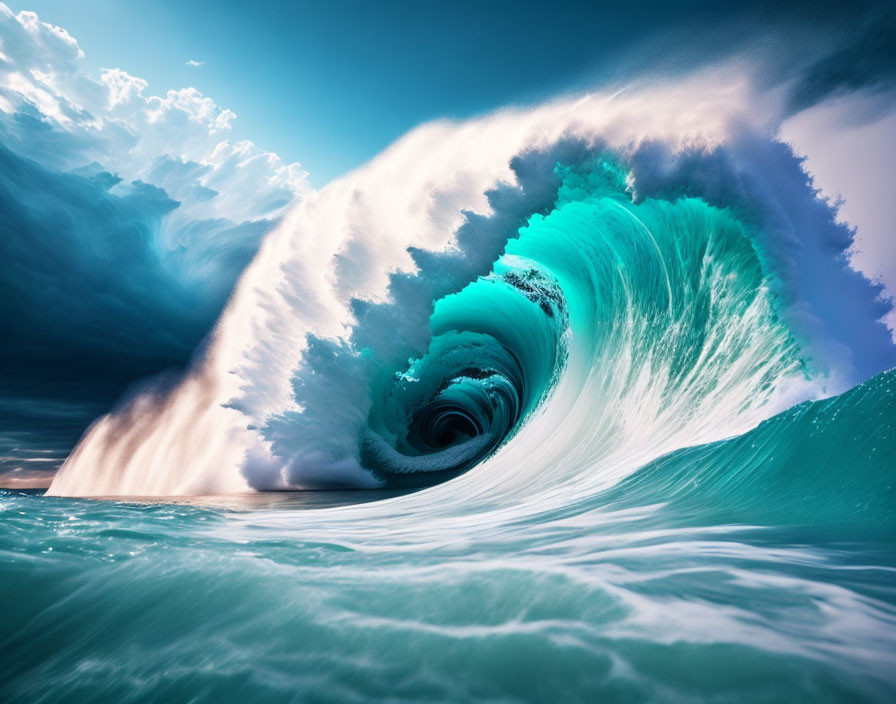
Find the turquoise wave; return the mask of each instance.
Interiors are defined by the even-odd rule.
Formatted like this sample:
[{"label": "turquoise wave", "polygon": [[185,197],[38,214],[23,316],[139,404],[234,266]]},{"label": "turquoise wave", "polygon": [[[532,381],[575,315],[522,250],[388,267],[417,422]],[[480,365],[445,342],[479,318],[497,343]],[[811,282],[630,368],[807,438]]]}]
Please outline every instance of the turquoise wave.
[{"label": "turquoise wave", "polygon": [[896,534],[896,372],[888,371],[835,398],[803,403],[760,424],[756,429],[730,440],[675,452],[648,465],[620,483],[611,493],[613,503],[662,503],[665,510],[690,524],[703,522],[734,523],[800,527],[805,531],[877,541],[886,546]]},{"label": "turquoise wave", "polygon": [[[554,204],[547,214],[531,214],[488,274],[436,302],[429,323],[428,352],[398,367],[391,345],[356,346],[369,382],[367,421],[361,431],[361,464],[390,487],[423,486],[448,479],[485,460],[514,437],[533,415],[571,413],[568,424],[602,424],[591,450],[598,455],[620,438],[633,439],[639,428],[622,428],[625,413],[641,413],[635,404],[651,404],[635,421],[646,428],[673,411],[678,430],[700,413],[702,423],[725,423],[765,404],[785,381],[810,378],[807,362],[792,331],[778,316],[752,230],[731,211],[694,197],[649,198],[633,204],[627,169],[607,157],[553,169],[558,182]],[[596,387],[596,393],[576,400],[577,409],[560,410],[552,395],[559,381]],[[308,423],[308,412],[295,419],[270,425],[276,453],[287,456],[297,427]],[[341,377],[327,387],[297,386],[297,401],[305,407],[333,403],[332,385],[348,386]],[[716,398],[728,417],[704,406]]]}]

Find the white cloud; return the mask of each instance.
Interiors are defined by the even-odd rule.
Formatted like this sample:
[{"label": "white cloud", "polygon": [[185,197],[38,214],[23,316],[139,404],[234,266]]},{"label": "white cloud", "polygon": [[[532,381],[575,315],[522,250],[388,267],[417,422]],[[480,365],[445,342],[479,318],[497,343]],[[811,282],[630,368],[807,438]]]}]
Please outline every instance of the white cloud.
[{"label": "white cloud", "polygon": [[136,97],[141,97],[148,85],[145,80],[132,76],[121,70],[122,69],[103,69],[101,75],[101,82],[109,88],[108,106],[110,110],[121,104],[126,104]]},{"label": "white cloud", "polygon": [[[194,87],[167,90],[161,95],[150,94],[147,81],[118,68],[103,68],[98,81],[86,74],[82,52],[75,39],[63,29],[41,21],[34,12],[14,13],[0,2],[0,128],[19,137],[16,147],[25,155],[50,167],[71,170],[94,162],[130,181],[138,179],[153,183],[153,168],[159,158],[202,166],[194,172],[194,182],[170,194],[182,203],[172,218],[211,217],[239,221],[279,216],[287,204],[310,190],[306,174],[298,164],[284,164],[277,155],[265,152],[252,143],[227,139],[237,115]],[[35,116],[58,148],[48,148],[48,137],[30,138],[13,116],[18,112]],[[187,65],[198,66],[204,62],[190,60]]]},{"label": "white cloud", "polygon": [[204,65],[205,61],[198,61],[191,59],[186,62],[186,65],[189,66],[194,67],[198,67]]}]

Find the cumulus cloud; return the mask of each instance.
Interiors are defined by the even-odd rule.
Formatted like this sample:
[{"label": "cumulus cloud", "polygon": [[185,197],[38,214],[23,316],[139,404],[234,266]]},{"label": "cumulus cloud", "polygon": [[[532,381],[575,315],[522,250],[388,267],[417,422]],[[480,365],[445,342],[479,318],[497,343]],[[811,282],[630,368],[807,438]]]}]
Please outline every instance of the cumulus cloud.
[{"label": "cumulus cloud", "polygon": [[129,103],[136,96],[140,96],[149,84],[144,80],[130,75],[120,69],[103,69],[101,75],[101,81],[109,90],[107,107],[111,110],[120,105]]},{"label": "cumulus cloud", "polygon": [[[229,134],[237,115],[194,87],[167,90],[162,96],[149,93],[147,81],[118,68],[104,68],[97,81],[85,73],[82,53],[75,40],[64,30],[41,21],[33,12],[15,14],[0,2],[0,100],[0,117],[5,145],[46,166],[68,171],[94,161],[126,180],[147,180],[154,161],[162,155],[211,167],[197,175],[197,186],[208,186],[206,180],[214,180],[222,201],[213,216],[234,219],[277,217],[288,203],[310,190],[306,174],[298,164],[284,164],[276,154],[266,152],[250,142],[230,143]],[[226,206],[236,204],[238,199],[227,199],[228,181],[232,176],[235,190],[246,183],[241,168],[251,163],[251,170],[257,174],[260,161],[268,165],[270,172],[255,184],[257,208],[246,208],[245,198],[239,198],[240,213],[230,213]],[[57,142],[66,142],[67,150],[43,150],[41,144],[48,135]],[[35,127],[22,117],[29,115],[42,123],[42,139],[35,139]],[[219,157],[222,152],[241,155],[246,163]]]},{"label": "cumulus cloud", "polygon": [[186,66],[197,67],[204,65],[205,61],[199,61],[191,59],[186,62]]},{"label": "cumulus cloud", "polygon": [[305,170],[247,141],[229,137],[236,114],[192,86],[152,93],[146,80],[119,68],[104,68],[98,77],[87,75],[79,43],[63,29],[44,22],[33,12],[14,13],[0,2],[0,207],[4,215],[0,228],[0,313],[4,322],[4,343],[0,348],[0,469],[31,475],[56,468],[88,423],[138,378],[185,365],[219,313],[233,285],[263,238],[289,205],[311,190]]}]

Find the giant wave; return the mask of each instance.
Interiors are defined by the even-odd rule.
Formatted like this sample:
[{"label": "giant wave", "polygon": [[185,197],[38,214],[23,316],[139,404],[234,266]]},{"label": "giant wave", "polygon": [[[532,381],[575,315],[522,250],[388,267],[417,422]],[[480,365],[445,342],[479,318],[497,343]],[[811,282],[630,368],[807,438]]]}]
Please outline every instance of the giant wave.
[{"label": "giant wave", "polygon": [[594,484],[616,480],[666,451],[736,435],[798,400],[832,394],[893,364],[893,345],[879,320],[888,308],[876,287],[848,267],[842,256],[853,234],[817,194],[792,150],[772,137],[773,120],[749,114],[750,92],[743,84],[714,75],[493,115],[462,124],[437,123],[417,129],[369,164],[306,198],[267,241],[239,284],[209,343],[189,374],[172,388],[155,383],[94,424],[53,482],[50,494],[80,495],[209,493],[261,489],[427,485],[475,467],[488,484],[510,474]]},{"label": "giant wave", "polygon": [[[149,381],[89,430],[57,476],[49,495],[127,497],[103,502],[0,491],[0,554],[8,556],[0,598],[11,605],[0,644],[16,656],[0,663],[11,700],[234,701],[430,701],[891,701],[896,691],[896,611],[892,589],[896,428],[893,343],[880,319],[888,310],[879,289],[850,268],[844,256],[854,234],[818,194],[792,149],[775,138],[775,119],[735,77],[704,76],[675,85],[651,86],[417,129],[367,165],[307,197],[265,241],[186,377]],[[416,489],[398,496],[376,492],[253,492],[249,489],[340,488]],[[247,492],[235,497],[177,498],[169,495]]]}]

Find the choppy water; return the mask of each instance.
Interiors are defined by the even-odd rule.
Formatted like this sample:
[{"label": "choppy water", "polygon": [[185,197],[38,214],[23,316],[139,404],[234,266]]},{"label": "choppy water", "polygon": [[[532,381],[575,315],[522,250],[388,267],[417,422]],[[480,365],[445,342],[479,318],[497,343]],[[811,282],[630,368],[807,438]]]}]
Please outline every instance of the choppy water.
[{"label": "choppy water", "polygon": [[838,398],[798,406],[739,438],[676,452],[648,464],[615,486],[545,512],[532,507],[468,513],[444,509],[458,480],[416,493],[353,506],[354,494],[284,494],[190,500],[99,501],[8,491],[0,493],[0,646],[4,702],[159,701],[559,701],[892,701],[896,693],[896,375],[888,372]]}]

